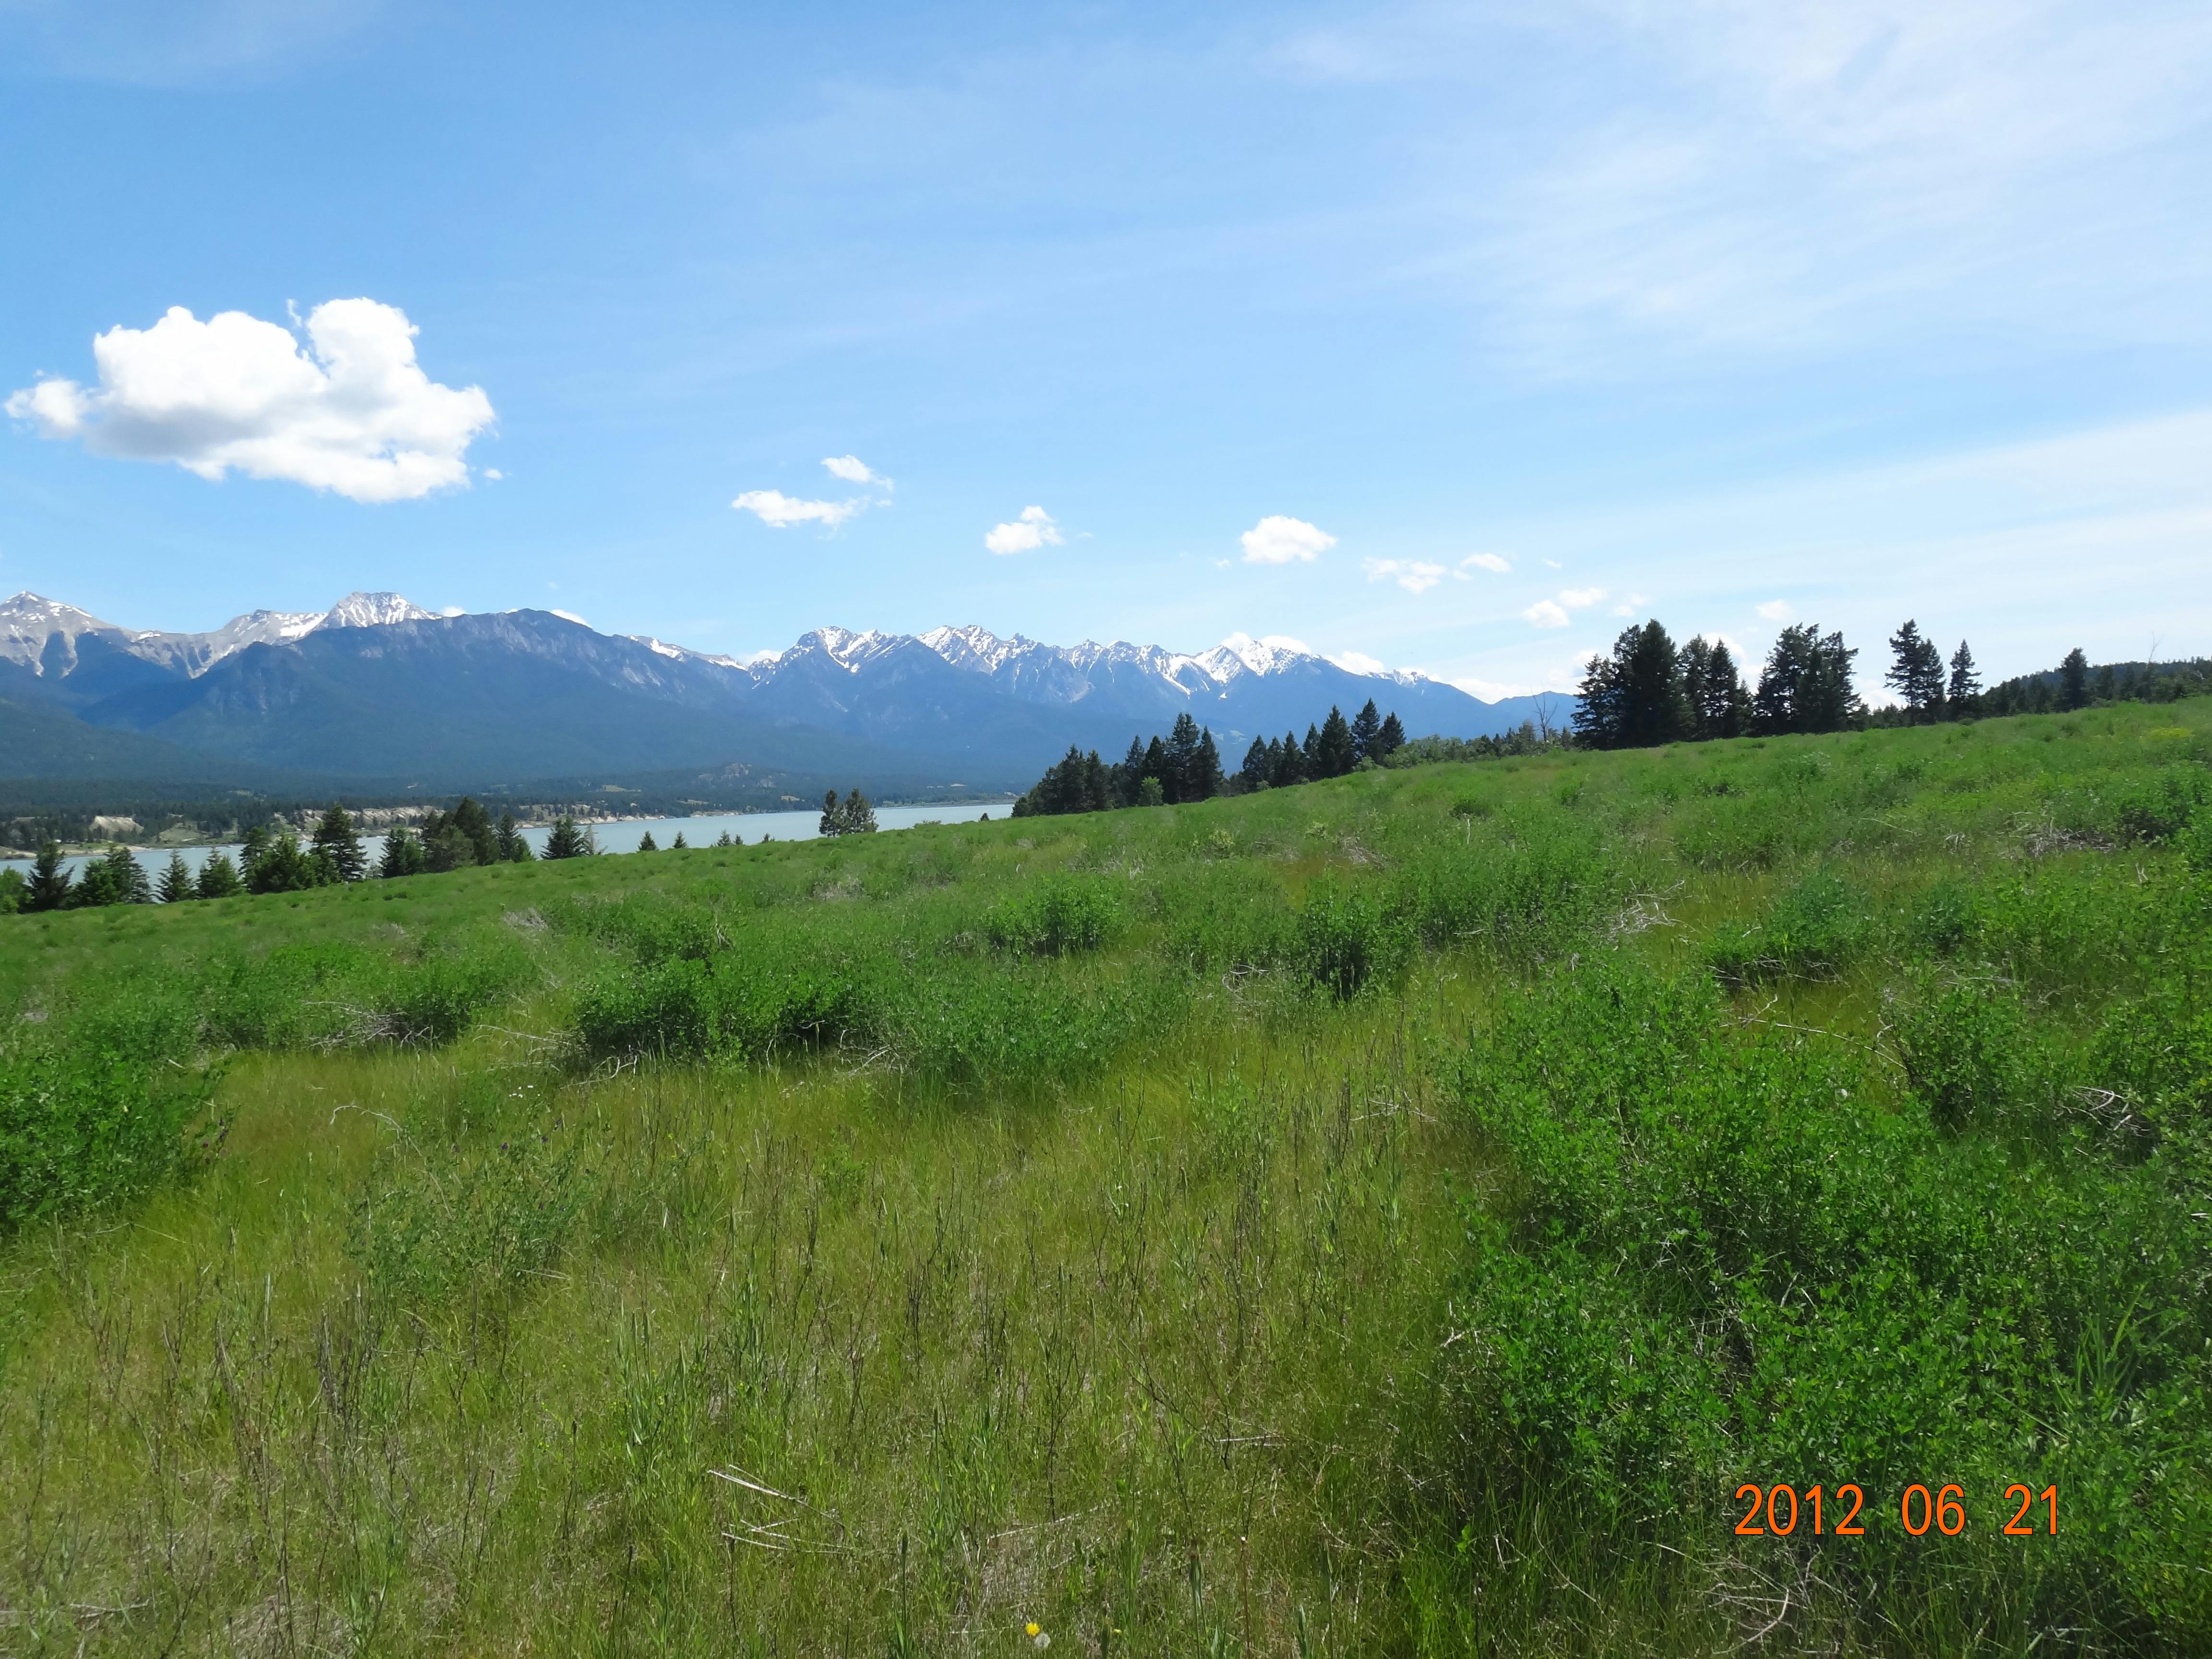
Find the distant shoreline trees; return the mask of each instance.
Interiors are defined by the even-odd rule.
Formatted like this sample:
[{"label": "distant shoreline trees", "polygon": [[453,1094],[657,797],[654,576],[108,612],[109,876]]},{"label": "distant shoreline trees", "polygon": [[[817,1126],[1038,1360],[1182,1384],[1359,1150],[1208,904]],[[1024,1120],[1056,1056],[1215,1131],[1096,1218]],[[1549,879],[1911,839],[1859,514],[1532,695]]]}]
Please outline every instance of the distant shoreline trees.
[{"label": "distant shoreline trees", "polygon": [[1336,706],[1300,740],[1293,731],[1279,738],[1255,738],[1235,774],[1224,774],[1216,739],[1187,711],[1178,715],[1166,739],[1133,738],[1121,762],[1107,764],[1097,753],[1073,746],[1013,805],[1012,817],[1028,817],[1112,810],[1150,805],[1173,805],[1294,785],[1351,772],[1365,762],[1378,765],[1406,743],[1402,724],[1395,712],[1384,717],[1371,699],[1348,721]]}]

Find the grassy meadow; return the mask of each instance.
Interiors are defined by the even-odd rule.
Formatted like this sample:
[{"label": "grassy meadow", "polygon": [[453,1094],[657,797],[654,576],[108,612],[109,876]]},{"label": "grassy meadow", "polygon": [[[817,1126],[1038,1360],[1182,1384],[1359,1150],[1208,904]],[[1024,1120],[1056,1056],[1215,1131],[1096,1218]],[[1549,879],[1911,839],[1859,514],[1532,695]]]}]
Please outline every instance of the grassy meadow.
[{"label": "grassy meadow", "polygon": [[[2212,701],[1918,728],[1413,767],[1200,805],[486,869],[253,898],[0,917],[0,1654],[904,1655],[2159,1654],[2212,1648]],[[1739,1535],[1743,1483],[1825,1488],[1827,1530]],[[1908,1533],[1898,1505],[1910,1486],[1959,1486],[1962,1528]],[[2006,1535],[2012,1486],[2057,1492],[2057,1533]],[[1834,1535],[1843,1484],[1863,1490],[1860,1536]]]}]

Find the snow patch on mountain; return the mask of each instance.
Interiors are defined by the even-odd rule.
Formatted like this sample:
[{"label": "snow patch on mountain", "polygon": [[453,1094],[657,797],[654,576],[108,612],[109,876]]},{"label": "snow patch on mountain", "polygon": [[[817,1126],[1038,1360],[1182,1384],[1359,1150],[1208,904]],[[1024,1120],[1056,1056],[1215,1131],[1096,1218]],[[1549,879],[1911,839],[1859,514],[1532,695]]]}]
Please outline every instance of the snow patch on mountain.
[{"label": "snow patch on mountain", "polygon": [[436,620],[436,614],[418,606],[394,592],[354,592],[339,601],[314,626],[327,628],[375,627],[405,622]]}]

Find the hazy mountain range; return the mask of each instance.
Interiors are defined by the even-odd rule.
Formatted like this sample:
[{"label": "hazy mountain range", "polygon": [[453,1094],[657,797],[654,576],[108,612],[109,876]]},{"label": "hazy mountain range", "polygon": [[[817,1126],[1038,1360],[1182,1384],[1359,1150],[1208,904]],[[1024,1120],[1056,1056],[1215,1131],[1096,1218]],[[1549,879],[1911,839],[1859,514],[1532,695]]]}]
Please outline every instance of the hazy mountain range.
[{"label": "hazy mountain range", "polygon": [[0,604],[0,778],[186,779],[268,787],[284,778],[360,779],[446,790],[679,769],[765,769],[990,792],[1024,786],[1072,743],[1117,756],[1133,736],[1163,732],[1186,710],[1212,729],[1231,768],[1253,735],[1300,732],[1337,704],[1349,715],[1370,696],[1414,734],[1481,735],[1507,730],[1535,713],[1534,697],[1486,703],[1448,684],[1411,672],[1356,672],[1304,650],[1238,636],[1198,655],[1124,643],[1058,647],[971,627],[936,629],[918,636],[818,629],[779,654],[747,659],[696,652],[650,638],[610,635],[552,611],[436,616],[392,593],[353,593],[324,613],[255,611],[205,634],[126,629],[54,600],[24,592]]}]

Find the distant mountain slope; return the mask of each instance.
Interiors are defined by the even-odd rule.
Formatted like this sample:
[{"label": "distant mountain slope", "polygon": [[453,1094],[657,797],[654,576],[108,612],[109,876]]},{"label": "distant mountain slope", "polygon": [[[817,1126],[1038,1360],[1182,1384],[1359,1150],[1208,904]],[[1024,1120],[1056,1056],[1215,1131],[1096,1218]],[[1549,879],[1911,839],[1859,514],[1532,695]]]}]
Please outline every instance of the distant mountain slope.
[{"label": "distant mountain slope", "polygon": [[[628,769],[663,771],[748,764],[816,775],[922,778],[988,791],[1021,787],[1073,744],[1117,755],[1133,736],[1148,738],[1187,711],[1213,729],[1232,768],[1252,738],[1302,731],[1334,705],[1351,714],[1370,697],[1415,733],[1474,737],[1507,730],[1534,714],[1534,698],[1488,704],[1419,674],[1358,672],[1285,641],[1233,638],[1198,655],[1121,642],[1060,647],[966,626],[910,635],[819,629],[772,659],[744,661],[640,638],[608,635],[544,611],[436,617],[395,594],[356,593],[322,613],[257,611],[204,635],[129,630],[34,594],[0,602],[0,696],[66,713],[87,726],[161,740],[134,776],[172,776],[173,766],[221,764],[465,788]],[[71,735],[19,744],[24,765],[104,765],[108,752]]]}]

